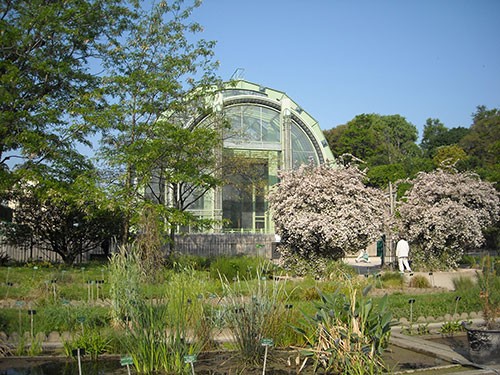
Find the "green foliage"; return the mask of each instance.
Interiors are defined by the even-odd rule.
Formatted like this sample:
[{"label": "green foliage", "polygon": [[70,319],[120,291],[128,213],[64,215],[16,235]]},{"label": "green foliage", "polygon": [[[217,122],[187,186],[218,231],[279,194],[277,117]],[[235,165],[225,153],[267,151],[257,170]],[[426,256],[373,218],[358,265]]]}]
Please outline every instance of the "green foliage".
[{"label": "green foliage", "polygon": [[499,179],[500,151],[499,153],[500,135],[500,109],[496,108],[492,109],[488,109],[484,106],[478,106],[473,116],[473,122],[467,135],[462,138],[459,145],[466,151],[469,156],[475,158],[475,170],[480,173],[481,177],[488,181],[494,182],[498,188]]},{"label": "green foliage", "polygon": [[445,125],[441,123],[439,119],[434,119],[428,118],[424,127],[422,141],[420,145],[426,156],[430,158],[434,158],[440,147],[443,147],[456,145],[469,133],[469,129],[461,127],[453,128],[449,129],[445,127]]},{"label": "green foliage", "polygon": [[460,263],[461,265],[466,266],[472,268],[479,268],[480,262],[480,258],[476,256],[470,255],[464,254]]},{"label": "green foliage", "polygon": [[453,280],[452,280],[454,288],[457,293],[461,293],[476,289],[477,289],[477,285],[472,278],[463,276],[459,276],[461,277],[453,278]]},{"label": "green foliage", "polygon": [[[126,350],[132,357],[136,368],[139,373],[149,373],[163,371],[170,373],[184,373],[189,368],[184,361],[184,356],[198,353],[204,345],[204,340],[207,336],[201,300],[205,291],[203,281],[197,278],[194,270],[187,267],[181,272],[175,271],[167,273],[164,282],[164,288],[160,289],[158,298],[145,298],[148,292],[146,282],[151,279],[141,277],[141,253],[133,246],[129,248],[122,248],[120,253],[114,254],[110,262],[110,273],[112,314],[115,324],[126,330],[126,335],[123,340]],[[193,342],[186,340],[187,334],[194,334]],[[199,334],[199,330],[202,325],[204,330],[203,334]]]},{"label": "green foliage", "polygon": [[332,151],[338,156],[345,154],[350,154],[366,162],[371,166],[378,165],[396,163],[400,161],[406,156],[414,156],[413,153],[416,148],[414,143],[417,138],[417,131],[416,127],[408,122],[404,117],[397,115],[384,116],[376,114],[362,114],[357,116],[346,124],[341,126],[338,130],[327,132],[327,138]]},{"label": "green foliage", "polygon": [[111,306],[111,315],[116,324],[128,319],[131,315],[134,307],[141,301],[140,286],[141,275],[140,264],[140,259],[138,254],[133,247],[127,248],[122,246],[118,252],[113,254],[110,260],[109,267],[109,278]]},{"label": "green foliage", "polygon": [[110,238],[119,234],[122,218],[119,210],[114,211],[107,208],[106,199],[100,190],[96,171],[79,157],[65,163],[54,163],[49,167],[40,167],[34,168],[10,190],[8,198],[17,202],[14,211],[14,219],[12,223],[4,223],[4,233],[8,242],[20,246],[40,246],[59,255],[66,265],[71,265],[78,255],[88,252],[108,242]]},{"label": "green foliage", "polygon": [[408,326],[402,327],[401,331],[405,334],[412,336],[416,335],[418,336],[422,336],[430,334],[429,325],[429,323],[425,323],[419,324],[415,327],[411,321]]},{"label": "green foliage", "polygon": [[267,276],[267,273],[270,269],[270,262],[263,258],[247,256],[222,256],[217,258],[210,263],[210,276],[213,278],[219,278],[219,274],[224,279],[231,280],[235,280],[239,278],[244,279],[252,279],[257,277],[259,270],[266,270],[265,274],[260,276]]},{"label": "green foliage", "polygon": [[88,143],[86,137],[92,130],[82,118],[84,114],[96,109],[99,98],[91,94],[100,80],[88,67],[89,58],[95,63],[108,51],[108,43],[123,32],[131,18],[132,13],[127,2],[115,0],[103,0],[97,7],[93,1],[83,1],[70,3],[21,0],[2,4],[0,56],[2,74],[0,96],[2,107],[0,119],[0,168],[1,174],[0,195],[14,184],[18,176],[8,176],[12,173],[7,162],[10,158],[16,160],[17,169],[14,173],[26,171],[41,165],[65,160],[75,153],[74,142]]},{"label": "green foliage", "polygon": [[464,328],[462,324],[462,321],[458,320],[454,321],[450,321],[444,322],[441,326],[439,330],[439,333],[444,336],[452,336],[456,333],[463,332]]},{"label": "green foliage", "polygon": [[422,275],[414,275],[411,279],[409,285],[410,287],[417,288],[432,288],[431,284],[429,280],[426,276]]},{"label": "green foliage", "polygon": [[[226,279],[221,277],[225,298],[227,303],[224,307],[224,317],[227,325],[231,330],[236,340],[236,347],[243,360],[258,363],[265,350],[261,344],[262,339],[272,339],[278,342],[284,341],[287,336],[287,328],[282,317],[287,315],[287,296],[284,281],[269,280],[264,276],[266,269],[261,267],[257,271],[257,284],[249,285],[249,281],[238,280],[232,284]],[[245,290],[251,291],[250,295],[243,295]]]},{"label": "green foliage", "polygon": [[378,283],[374,284],[378,287],[389,288],[401,288],[404,284],[404,277],[398,272],[384,272],[379,275],[380,281],[379,285]]},{"label": "green foliage", "polygon": [[[457,293],[441,292],[439,293],[422,294],[400,293],[393,293],[389,295],[388,302],[388,306],[395,319],[405,318],[410,321],[410,308],[409,299],[415,299],[412,308],[413,319],[420,317],[443,317],[447,314],[452,314],[454,306],[456,305],[456,295],[462,296],[456,312],[475,312],[480,311],[482,306],[477,293]],[[381,297],[373,297],[374,301],[378,302]]]},{"label": "green foliage", "polygon": [[[123,208],[127,219],[124,226],[125,239],[136,231],[139,215],[146,200],[164,220],[171,242],[177,226],[207,224],[186,211],[205,192],[213,188],[218,182],[213,173],[215,160],[214,150],[221,140],[216,128],[192,128],[186,123],[191,119],[208,113],[211,109],[206,107],[207,97],[213,93],[217,81],[213,72],[217,64],[213,59],[214,42],[199,38],[202,27],[191,19],[192,12],[201,4],[197,1],[176,0],[172,2],[161,2],[153,4],[150,9],[139,10],[138,19],[131,25],[127,38],[116,39],[106,56],[102,91],[109,102],[92,120],[103,132],[100,155],[114,182],[110,190],[114,204]],[[173,201],[167,206],[165,200],[167,191]]]},{"label": "green foliage", "polygon": [[63,342],[64,353],[69,357],[73,356],[73,351],[77,349],[83,349],[86,355],[89,355],[92,360],[97,360],[99,355],[107,352],[111,343],[111,339],[106,332],[101,329],[88,329],[81,332],[71,339]]},{"label": "green foliage", "polygon": [[433,158],[433,161],[436,167],[446,169],[454,169],[456,164],[461,160],[465,160],[467,156],[464,150],[460,147],[456,145],[451,145],[449,146],[443,146],[437,149]]},{"label": "green foliage", "polygon": [[138,224],[142,231],[138,234],[137,239],[129,251],[135,252],[138,259],[137,265],[139,266],[141,279],[143,281],[157,282],[161,281],[161,272],[163,268],[164,260],[164,252],[160,227],[164,226],[160,218],[156,214],[154,207],[145,205],[141,214]]},{"label": "green foliage", "polygon": [[366,297],[367,290],[358,298],[357,291],[351,287],[349,293],[343,294],[338,292],[330,295],[321,293],[321,301],[315,303],[316,309],[315,313],[311,315],[305,314],[303,323],[295,329],[303,335],[307,344],[304,354],[313,358],[315,362],[315,370],[320,368],[329,373],[380,373],[385,369],[381,356],[383,349],[388,345],[392,320],[392,316],[387,308],[387,296],[382,299],[376,308],[372,300]]},{"label": "green foliage", "polygon": [[61,332],[69,331],[67,332],[81,331],[83,329],[97,330],[110,325],[110,316],[107,308],[103,307],[79,306],[59,305],[54,304],[37,309],[38,312],[36,316],[37,322],[36,329],[47,334],[53,331]]},{"label": "green foliage", "polygon": [[483,317],[489,329],[496,327],[496,320],[500,312],[500,275],[495,267],[494,260],[488,255],[482,259],[481,272],[476,271],[477,282],[480,289],[480,296],[483,307]]},{"label": "green foliage", "polygon": [[[170,319],[172,316],[167,305],[156,305],[150,302],[144,301],[136,305],[133,312],[130,323],[130,328],[125,339],[126,347],[132,358],[137,372],[141,374],[147,374],[162,371],[179,374],[187,373],[189,366],[184,361],[184,355],[198,354],[200,347],[196,344],[185,339],[187,334],[187,326],[181,321],[176,321],[173,325]],[[181,310],[176,312],[182,314]]]}]

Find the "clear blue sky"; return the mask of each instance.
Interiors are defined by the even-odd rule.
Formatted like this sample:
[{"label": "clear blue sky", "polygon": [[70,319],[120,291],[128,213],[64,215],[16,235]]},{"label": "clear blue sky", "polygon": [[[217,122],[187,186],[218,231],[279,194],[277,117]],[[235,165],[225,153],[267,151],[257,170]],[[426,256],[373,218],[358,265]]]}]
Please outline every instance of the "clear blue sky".
[{"label": "clear blue sky", "polygon": [[500,108],[500,0],[284,0],[204,0],[202,5],[193,14],[193,19],[204,26],[203,38],[217,41],[215,52],[220,64],[219,75],[227,81],[237,68],[244,68],[244,79],[285,92],[315,118],[324,131],[347,122],[361,113],[400,114],[417,127],[421,137],[426,118],[439,118],[447,127],[470,126],[472,114],[478,105]]}]

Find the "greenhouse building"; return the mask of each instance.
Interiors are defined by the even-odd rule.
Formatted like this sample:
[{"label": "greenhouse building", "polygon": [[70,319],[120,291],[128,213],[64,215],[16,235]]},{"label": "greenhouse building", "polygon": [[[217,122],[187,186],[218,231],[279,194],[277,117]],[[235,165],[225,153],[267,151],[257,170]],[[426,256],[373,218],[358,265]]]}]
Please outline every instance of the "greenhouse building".
[{"label": "greenhouse building", "polygon": [[189,209],[198,217],[211,218],[224,223],[209,233],[195,233],[192,228],[183,228],[176,241],[176,248],[182,252],[210,255],[242,253],[255,253],[270,254],[274,237],[274,229],[266,198],[269,188],[278,181],[278,171],[294,168],[303,163],[313,163],[318,165],[328,161],[333,162],[334,158],[321,129],[317,121],[283,92],[238,79],[215,97],[213,105],[214,111],[197,119],[192,126],[211,126],[222,119],[227,123],[223,138],[223,149],[222,154],[226,184],[207,194]]}]

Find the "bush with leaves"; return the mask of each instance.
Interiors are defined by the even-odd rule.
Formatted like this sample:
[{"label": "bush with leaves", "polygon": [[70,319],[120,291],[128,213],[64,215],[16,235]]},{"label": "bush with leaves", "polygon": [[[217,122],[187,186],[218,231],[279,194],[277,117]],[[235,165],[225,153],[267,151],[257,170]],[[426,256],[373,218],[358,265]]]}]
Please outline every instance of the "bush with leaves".
[{"label": "bush with leaves", "polygon": [[485,240],[483,230],[497,223],[500,218],[500,195],[490,183],[482,181],[477,177],[471,174],[446,172],[441,169],[430,173],[420,173],[415,180],[405,199],[399,208],[401,219],[402,231],[410,242],[415,244],[413,257],[424,263],[427,259],[435,262],[436,266],[457,267],[465,251],[475,250],[481,247]]}]

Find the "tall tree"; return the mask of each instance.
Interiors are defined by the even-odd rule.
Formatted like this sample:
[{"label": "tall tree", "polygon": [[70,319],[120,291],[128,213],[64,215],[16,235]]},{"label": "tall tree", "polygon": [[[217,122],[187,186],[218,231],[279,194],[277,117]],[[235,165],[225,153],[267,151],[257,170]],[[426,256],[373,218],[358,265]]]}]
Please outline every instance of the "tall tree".
[{"label": "tall tree", "polygon": [[473,122],[467,135],[461,139],[460,145],[472,159],[470,162],[476,172],[480,174],[485,179],[496,183],[497,188],[500,188],[500,109],[488,109],[484,106],[478,106],[476,111],[473,115]]},{"label": "tall tree", "polygon": [[345,124],[324,133],[334,154],[338,157],[344,154],[351,154],[364,161],[369,168],[368,173],[370,185],[385,188],[391,182],[404,178],[410,178],[422,168],[427,169],[426,163],[420,158],[420,151],[415,142],[417,138],[417,131],[415,126],[410,123],[403,117],[399,115],[384,116],[376,114],[362,114]]},{"label": "tall tree", "polygon": [[331,131],[327,132],[327,139],[335,155],[339,156],[343,154],[351,154],[364,161],[369,165],[376,165],[396,163],[409,156],[415,156],[418,152],[415,142],[417,138],[417,128],[400,115],[392,115],[384,116],[377,114],[363,114],[357,116],[345,125],[341,125],[338,131]]},{"label": "tall tree", "polygon": [[451,128],[449,129],[438,119],[428,118],[424,127],[422,139],[420,146],[424,152],[425,157],[433,158],[436,152],[439,147],[457,145],[463,137],[467,136],[469,129],[462,127]]},{"label": "tall tree", "polygon": [[[143,202],[143,197],[155,174],[160,174],[158,182],[169,180],[172,188],[177,189],[173,196],[178,197],[180,179],[179,167],[186,168],[181,162],[188,154],[203,158],[210,153],[209,148],[203,149],[199,142],[195,146],[187,143],[194,139],[185,133],[189,120],[210,109],[206,107],[206,98],[215,85],[213,50],[214,42],[197,39],[197,35],[202,29],[200,25],[190,20],[191,13],[200,5],[198,1],[186,6],[182,0],[176,0],[171,2],[162,1],[139,13],[139,20],[124,38],[111,47],[112,52],[105,65],[106,73],[103,79],[106,95],[111,98],[113,103],[102,111],[99,121],[103,130],[103,144],[101,154],[109,167],[115,201],[120,204],[127,216],[123,233],[125,241],[138,218]],[[164,215],[164,195],[160,194],[155,208]],[[206,164],[201,158],[197,176],[202,175]],[[171,218],[164,216],[169,227],[177,225]],[[190,154],[187,150],[198,147],[198,152]],[[175,161],[169,155],[176,155],[182,158]],[[185,139],[178,136],[184,133]],[[200,187],[205,183],[199,180]],[[197,163],[190,163],[193,168]],[[192,178],[188,183],[193,184]]]},{"label": "tall tree", "polygon": [[432,157],[434,152],[436,148],[443,145],[443,140],[447,131],[447,129],[443,123],[438,119],[427,118],[423,131],[422,140],[420,146],[424,152],[427,157]]},{"label": "tall tree", "polygon": [[90,130],[82,120],[91,108],[99,106],[99,99],[91,95],[99,80],[90,70],[89,63],[99,61],[109,42],[120,35],[134,17],[125,0],[70,0],[66,1],[32,0],[3,0],[0,6],[0,83],[0,176],[2,181],[0,193],[7,191],[16,180],[10,174],[14,165],[25,168],[38,164],[68,157],[72,142],[86,142],[85,134]]}]

